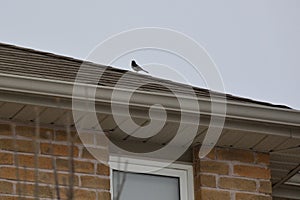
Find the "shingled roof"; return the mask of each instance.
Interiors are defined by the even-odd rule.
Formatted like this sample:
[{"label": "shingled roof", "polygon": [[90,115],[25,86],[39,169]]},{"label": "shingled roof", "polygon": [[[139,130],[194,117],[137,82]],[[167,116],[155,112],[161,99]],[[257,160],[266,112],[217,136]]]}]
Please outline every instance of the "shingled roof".
[{"label": "shingled roof", "polygon": [[[169,85],[177,91],[183,94],[187,91],[187,85],[146,75],[140,74],[117,68],[89,62],[64,56],[54,54],[21,47],[8,44],[0,43],[0,73],[47,79],[65,81],[70,82],[74,82],[78,71],[81,65],[84,63],[89,65],[90,72],[85,81],[89,80],[91,74],[97,76],[97,74],[93,73],[93,70],[98,72],[100,67],[103,71],[103,75],[98,84],[105,86],[114,87],[116,83],[123,74],[127,73],[126,88],[133,88],[141,82],[156,82],[156,85],[148,84],[138,89],[151,92],[166,92],[169,90],[165,87],[159,87],[160,82],[163,85]],[[258,101],[246,98],[210,91],[206,89],[197,87],[192,87],[198,97],[208,97],[212,94],[221,98],[225,96],[227,100],[237,102],[254,104],[271,107],[290,109],[290,108],[284,105],[275,105],[270,103]]]}]

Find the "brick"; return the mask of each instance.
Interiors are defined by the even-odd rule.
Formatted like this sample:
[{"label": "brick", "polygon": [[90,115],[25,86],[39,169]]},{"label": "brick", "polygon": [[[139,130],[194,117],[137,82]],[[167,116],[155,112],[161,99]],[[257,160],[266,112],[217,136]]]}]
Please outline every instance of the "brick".
[{"label": "brick", "polygon": [[[55,141],[64,141],[62,142],[68,141],[68,135],[67,131],[63,130],[58,130],[56,131],[55,132]],[[71,138],[72,138],[74,143],[77,144],[82,144],[82,143],[79,136],[77,132],[73,131],[69,131],[71,132],[69,133]]]},{"label": "brick", "polygon": [[36,131],[35,127],[27,126],[16,126],[15,128],[16,134],[24,137],[35,138],[35,129]]},{"label": "brick", "polygon": [[[33,155],[23,155],[19,154],[17,157],[18,161],[20,167],[33,168],[35,167],[35,156]],[[52,162],[52,158],[47,157],[43,157],[39,155],[38,158],[38,165],[40,169],[52,169],[53,167]]]},{"label": "brick", "polygon": [[75,189],[74,194],[74,199],[77,200],[91,200],[96,199],[96,192],[95,192],[88,190]]},{"label": "brick", "polygon": [[95,145],[95,133],[83,132],[82,132],[78,135],[81,137],[79,137],[81,141],[82,144],[87,145]]},{"label": "brick", "polygon": [[[65,156],[69,156],[69,150],[71,147],[72,146],[65,145],[53,144],[45,143],[41,143],[41,153],[44,154],[48,155]],[[78,157],[78,151],[79,153],[78,147],[74,146],[73,147],[73,155],[74,157]]]},{"label": "brick", "polygon": [[271,194],[272,192],[272,183],[269,181],[260,181],[260,185],[259,190],[260,193]]},{"label": "brick", "polygon": [[269,154],[265,153],[257,153],[256,156],[256,163],[261,164],[269,165],[270,163],[270,158]]},{"label": "brick", "polygon": [[[10,196],[0,195],[1,199],[2,200],[18,200],[21,199],[17,196]],[[27,200],[30,198],[27,198],[23,197],[22,200]],[[29,199],[32,200],[32,198]]]},{"label": "brick", "polygon": [[81,187],[90,188],[100,189],[104,189],[109,190],[110,188],[110,181],[109,179],[105,179],[93,176],[81,176]]},{"label": "brick", "polygon": [[220,148],[218,149],[217,150],[217,159],[219,160],[236,161],[242,162],[245,163],[254,163],[254,154],[252,151],[242,150],[234,149],[224,148]]},{"label": "brick", "polygon": [[[78,161],[74,160],[74,168],[75,172],[80,173],[85,173],[94,174],[95,172],[94,165],[95,164],[90,162],[84,161]],[[58,170],[65,171],[69,171],[69,160],[65,159],[57,159],[56,162],[56,166]]]},{"label": "brick", "polygon": [[[18,180],[23,181],[34,182],[36,181],[35,174],[35,170],[31,170],[20,168],[18,170],[18,175],[17,173],[17,169],[15,168],[2,167],[1,169],[0,167],[0,178],[2,178],[10,180]],[[39,183],[44,183],[51,184],[55,185],[55,179],[54,172],[44,172],[38,171],[38,174],[37,179]],[[64,174],[57,172],[58,183],[61,185],[69,185],[69,174]],[[78,186],[79,184],[79,179],[77,176],[73,175],[73,184]]]},{"label": "brick", "polygon": [[39,138],[42,139],[49,140],[53,140],[54,138],[54,131],[53,129],[45,128],[39,128]]},{"label": "brick", "polygon": [[111,197],[110,192],[99,192],[98,195],[98,199],[101,200],[111,200]]},{"label": "brick", "polygon": [[12,139],[0,139],[0,150],[8,150],[12,151],[16,150],[17,152],[17,148],[18,147],[14,148],[14,144]]},{"label": "brick", "polygon": [[12,130],[11,125],[7,124],[0,124],[0,135],[9,136],[13,135],[12,134]]},{"label": "brick", "polygon": [[[34,171],[32,170],[27,170],[20,168],[19,168],[17,172],[17,168],[13,167],[1,167],[0,170],[0,178],[11,180],[21,180],[34,181],[35,179]],[[18,175],[18,179],[17,177]]]},{"label": "brick", "polygon": [[33,184],[25,184],[21,183],[23,184],[17,184],[17,191],[20,190],[22,195],[24,195],[34,197],[35,195],[35,190],[37,190],[38,197],[41,198],[54,198],[55,196],[55,192],[54,188],[52,188],[48,186],[42,186],[38,185],[37,187]]},{"label": "brick", "polygon": [[[91,190],[74,189],[73,190],[73,199],[76,200],[92,200],[96,199],[96,192]],[[62,188],[64,189],[60,189],[60,195],[61,199],[67,200],[71,198],[68,198],[68,188]],[[102,199],[97,198],[100,200]]]},{"label": "brick", "polygon": [[[102,148],[89,148],[89,149],[88,151],[85,147],[82,152],[82,158],[97,160],[103,163],[107,163],[108,161],[109,155],[107,150]],[[90,152],[90,151],[93,153],[92,155]]]},{"label": "brick", "polygon": [[[16,134],[20,136],[32,139],[35,139],[36,137],[36,131],[37,131],[36,127],[24,126],[17,126],[16,129]],[[43,128],[39,128],[38,131],[38,138],[41,139],[53,139],[54,137],[54,131],[51,129]]]},{"label": "brick", "polygon": [[14,161],[13,159],[13,155],[12,153],[8,153],[0,152],[0,165],[12,165]]},{"label": "brick", "polygon": [[[55,185],[55,177],[54,172],[48,173],[50,172],[39,172],[38,179],[39,177],[39,183],[45,183]],[[70,185],[69,178],[70,178],[70,174],[66,174],[58,173],[57,171],[57,181],[59,185]],[[72,183],[74,186],[78,186],[79,184],[79,180],[78,176],[74,175],[73,175],[72,179],[73,179]]]},{"label": "brick", "polygon": [[243,190],[244,191],[252,192],[256,191],[256,182],[252,180],[247,180],[239,178],[224,177],[220,177],[219,182],[219,187],[225,189]]},{"label": "brick", "polygon": [[253,194],[243,193],[236,193],[236,200],[272,200],[272,197],[270,196],[266,196]]},{"label": "brick", "polygon": [[97,165],[97,169],[96,173],[99,175],[104,175],[109,176],[110,174],[110,170],[109,166],[101,163],[98,163]]},{"label": "brick", "polygon": [[[72,199],[75,200],[92,200],[96,199],[96,192],[92,190],[86,190],[75,188],[74,188],[70,191],[72,191],[73,197]],[[66,188],[59,188],[60,195],[59,195],[62,200],[67,200],[71,199],[67,196],[69,196],[69,187],[64,187]],[[56,190],[55,192],[55,197],[57,197]],[[59,198],[54,198],[57,199]],[[100,198],[99,200],[101,200]]]},{"label": "brick", "polygon": [[[0,193],[3,194],[13,194],[13,184],[9,182],[4,181],[0,181]],[[2,200],[2,197],[1,198]]]},{"label": "brick", "polygon": [[88,159],[93,159],[94,161],[95,157],[85,148],[83,148],[82,152],[82,156],[80,157]]},{"label": "brick", "polygon": [[[210,159],[211,160],[215,160],[216,158],[216,149],[214,148],[204,157]],[[199,150],[198,153],[199,155]]]},{"label": "brick", "polygon": [[32,141],[16,140],[15,143],[13,139],[0,139],[0,149],[2,150],[15,151],[22,152],[26,152],[33,153],[35,151],[34,148],[34,143]]},{"label": "brick", "polygon": [[216,177],[212,175],[204,175],[202,174],[197,177],[199,180],[199,186],[209,187],[216,188]]},{"label": "brick", "polygon": [[223,175],[228,175],[229,171],[229,167],[227,163],[218,162],[214,161],[200,161],[200,171],[202,172],[206,172],[218,174]]},{"label": "brick", "polygon": [[29,198],[31,197],[23,197],[21,198],[16,195],[17,196],[10,196],[0,195],[1,199],[2,200],[34,200],[34,199],[33,197]]},{"label": "brick", "polygon": [[[215,155],[216,150],[214,147],[206,156],[205,158],[207,159],[214,160],[216,159],[216,153]],[[193,159],[196,160],[200,160],[199,155],[200,146],[196,146],[198,147],[193,148]]]},{"label": "brick", "polygon": [[239,165],[235,165],[234,168],[234,174],[239,176],[251,178],[264,179],[270,179],[270,170],[266,168],[264,168],[253,166]]},{"label": "brick", "polygon": [[210,160],[215,160],[216,158],[216,152],[215,154],[216,150],[215,148],[213,149],[207,154],[205,158],[212,159]]},{"label": "brick", "polygon": [[202,189],[198,191],[197,190],[195,197],[196,197],[195,200],[231,200],[230,193],[231,192],[226,191],[214,190],[206,189]]}]

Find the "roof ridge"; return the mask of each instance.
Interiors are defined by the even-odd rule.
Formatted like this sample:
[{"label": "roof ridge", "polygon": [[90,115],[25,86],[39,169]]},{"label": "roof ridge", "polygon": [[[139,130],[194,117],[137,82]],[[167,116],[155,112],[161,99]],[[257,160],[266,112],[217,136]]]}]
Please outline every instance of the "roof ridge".
[{"label": "roof ridge", "polygon": [[15,45],[17,44],[11,44],[0,42],[0,46],[4,46],[6,47],[20,50],[37,54],[48,56],[52,57],[66,60],[71,61],[79,62],[79,63],[83,62],[83,60],[69,56],[56,54],[51,52],[48,52],[43,50],[39,50],[28,47],[20,46]]}]

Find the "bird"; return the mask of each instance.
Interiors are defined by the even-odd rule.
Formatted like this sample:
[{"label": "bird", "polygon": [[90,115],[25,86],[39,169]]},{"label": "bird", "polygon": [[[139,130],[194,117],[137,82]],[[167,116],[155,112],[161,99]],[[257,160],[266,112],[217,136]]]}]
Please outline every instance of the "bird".
[{"label": "bird", "polygon": [[141,67],[133,60],[131,62],[131,66],[133,70],[137,72],[142,71],[147,72],[145,73],[149,73],[149,72],[145,70]]}]

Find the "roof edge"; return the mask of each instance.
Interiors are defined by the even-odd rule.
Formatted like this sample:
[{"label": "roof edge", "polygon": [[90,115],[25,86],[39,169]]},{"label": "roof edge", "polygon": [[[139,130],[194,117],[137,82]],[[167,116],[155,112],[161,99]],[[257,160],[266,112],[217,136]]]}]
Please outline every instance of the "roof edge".
[{"label": "roof edge", "polygon": [[[249,120],[255,122],[261,122],[277,124],[300,127],[300,111],[283,108],[271,107],[255,104],[221,100],[212,102],[218,105],[215,107],[227,105],[227,112],[225,116],[221,116],[222,113],[211,113],[211,98],[198,98],[201,113],[196,111],[191,107],[187,106],[183,108],[179,108],[175,101],[177,101],[174,96],[169,96],[163,93],[156,93],[141,91],[136,91],[138,97],[133,100],[133,104],[141,107],[148,108],[156,102],[162,102],[162,100],[166,100],[168,108],[178,112],[185,112],[197,115],[201,114],[208,115],[214,115],[222,117],[245,120]],[[0,74],[0,89],[3,90],[13,92],[20,92],[26,94],[33,94],[38,95],[59,97],[71,99],[76,98],[80,99],[82,97],[76,96],[78,97],[73,96],[73,89],[74,83],[59,81],[38,78],[34,78],[14,75]],[[112,91],[117,89],[110,87],[89,85],[87,84],[81,84],[85,87],[99,90],[95,99],[97,101],[111,103],[112,101],[111,97]],[[133,92],[130,90],[122,89],[118,89],[120,93],[120,100],[112,102],[122,105],[124,103],[122,94],[126,95],[129,92]]]}]

